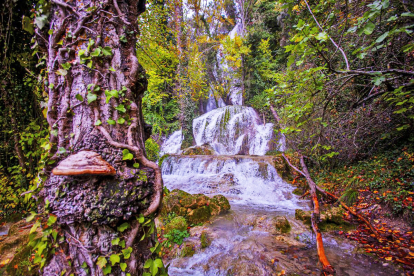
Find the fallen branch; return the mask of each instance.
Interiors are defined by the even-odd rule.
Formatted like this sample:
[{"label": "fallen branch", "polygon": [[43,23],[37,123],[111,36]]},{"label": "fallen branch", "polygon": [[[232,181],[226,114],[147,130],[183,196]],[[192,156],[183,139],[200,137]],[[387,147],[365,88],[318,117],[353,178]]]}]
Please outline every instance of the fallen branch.
[{"label": "fallen branch", "polygon": [[380,239],[380,235],[378,233],[371,224],[366,218],[359,214],[354,211],[343,202],[337,197],[331,193],[328,192],[318,186],[316,186],[318,190],[319,191],[326,196],[338,201],[341,205],[345,209],[360,220],[364,222],[370,229],[377,238]]},{"label": "fallen branch", "polygon": [[323,275],[335,275],[335,270],[328,260],[324,251],[322,235],[318,227],[318,223],[320,222],[320,213],[319,202],[316,193],[316,183],[312,180],[308,171],[302,155],[300,157],[300,162],[302,167],[302,171],[295,167],[283,153],[282,155],[290,166],[295,170],[301,174],[306,178],[309,188],[310,188],[309,193],[310,193],[313,205],[313,211],[311,217],[311,222],[312,228],[316,236],[317,252],[319,257],[319,261],[321,262],[323,267],[322,270]]}]

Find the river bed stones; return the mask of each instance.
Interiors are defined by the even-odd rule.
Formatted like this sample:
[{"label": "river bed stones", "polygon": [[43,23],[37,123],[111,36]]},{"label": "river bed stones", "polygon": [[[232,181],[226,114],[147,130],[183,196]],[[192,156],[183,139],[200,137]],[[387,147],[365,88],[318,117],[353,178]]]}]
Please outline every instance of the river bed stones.
[{"label": "river bed stones", "polygon": [[190,225],[194,225],[206,222],[210,220],[214,216],[226,213],[230,209],[230,205],[227,199],[221,195],[216,195],[211,198],[201,194],[196,194],[192,195],[181,190],[173,190],[163,198],[163,207],[161,211],[161,216],[166,217],[169,213],[174,213],[179,216],[185,217],[187,221]]}]

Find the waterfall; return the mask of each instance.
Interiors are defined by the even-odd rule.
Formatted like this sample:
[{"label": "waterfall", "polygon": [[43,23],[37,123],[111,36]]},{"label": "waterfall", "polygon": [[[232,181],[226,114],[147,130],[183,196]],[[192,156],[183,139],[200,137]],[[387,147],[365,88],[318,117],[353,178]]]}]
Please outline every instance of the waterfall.
[{"label": "waterfall", "polygon": [[231,203],[252,206],[264,207],[276,210],[281,210],[292,212],[299,207],[299,200],[291,193],[294,188],[283,180],[278,174],[276,170],[271,164],[271,157],[233,156],[180,156],[176,155],[167,157],[162,164],[162,172],[165,185],[170,189],[181,189],[191,193],[201,193],[209,195],[222,194],[229,198]]},{"label": "waterfall", "polygon": [[254,109],[250,107],[240,106],[226,106],[226,107],[215,109],[193,120],[193,132],[197,146],[208,144],[213,147],[217,154],[222,155],[251,154],[249,155],[265,155],[270,148],[271,141],[274,137],[273,130],[273,124],[269,123],[264,125]]},{"label": "waterfall", "polygon": [[177,154],[180,152],[183,139],[182,130],[178,130],[171,134],[169,138],[164,141],[160,151],[159,155],[162,156],[166,154]]}]

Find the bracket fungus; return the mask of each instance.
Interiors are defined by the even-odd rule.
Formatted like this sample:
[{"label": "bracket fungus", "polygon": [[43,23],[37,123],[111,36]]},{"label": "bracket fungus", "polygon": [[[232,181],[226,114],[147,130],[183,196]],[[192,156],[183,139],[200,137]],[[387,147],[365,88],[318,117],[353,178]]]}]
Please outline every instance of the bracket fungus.
[{"label": "bracket fungus", "polygon": [[97,153],[92,151],[81,151],[72,155],[60,162],[58,166],[53,169],[52,172],[55,175],[83,175],[87,174],[98,175],[115,175],[116,173],[115,169]]}]

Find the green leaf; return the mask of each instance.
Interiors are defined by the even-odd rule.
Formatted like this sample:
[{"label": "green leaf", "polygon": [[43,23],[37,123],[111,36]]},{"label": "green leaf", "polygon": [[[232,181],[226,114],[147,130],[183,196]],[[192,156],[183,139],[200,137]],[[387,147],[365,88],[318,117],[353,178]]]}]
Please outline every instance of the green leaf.
[{"label": "green leaf", "polygon": [[39,29],[40,30],[47,24],[48,20],[48,15],[44,14],[43,14],[39,16],[36,16],[35,20],[34,21],[35,24]]},{"label": "green leaf", "polygon": [[[117,227],[117,230],[120,232],[124,232],[129,226],[130,225],[126,222]],[[123,160],[125,160],[124,158]]]},{"label": "green leaf", "polygon": [[125,259],[129,259],[131,254],[133,250],[131,247],[126,248],[128,249],[124,249],[123,248],[122,253]]},{"label": "green leaf", "polygon": [[118,245],[120,240],[119,236],[118,238],[113,239],[111,242],[112,245]]},{"label": "green leaf", "polygon": [[122,271],[125,271],[127,267],[127,264],[125,263],[120,263],[120,267]]},{"label": "green leaf", "polygon": [[126,39],[125,35],[121,35],[120,37],[120,41],[126,43],[127,43],[127,39]]},{"label": "green leaf", "polygon": [[[130,153],[128,149],[124,149],[123,152],[123,160],[132,160],[133,158],[133,154]],[[121,232],[123,232],[122,230]]]},{"label": "green leaf", "polygon": [[54,84],[52,82],[48,87],[51,89],[55,88],[54,87]]},{"label": "green leaf", "polygon": [[32,35],[34,34],[34,27],[32,23],[32,20],[29,18],[31,17],[23,16],[22,23],[22,29],[28,32]]},{"label": "green leaf", "polygon": [[112,267],[110,266],[106,266],[106,267],[102,269],[102,270],[105,276],[106,275],[111,273],[111,271]]},{"label": "green leaf", "polygon": [[59,154],[63,154],[67,152],[65,148],[63,147],[59,147],[58,152]]},{"label": "green leaf", "polygon": [[30,234],[34,233],[41,224],[40,220],[37,220],[32,227],[29,233]]},{"label": "green leaf", "polygon": [[62,68],[66,70],[69,70],[71,68],[71,64],[69,62],[65,62],[67,63],[62,64]]},{"label": "green leaf", "polygon": [[127,112],[126,111],[126,110],[123,104],[120,105],[114,108],[117,110],[123,113]]},{"label": "green leaf", "polygon": [[385,81],[386,78],[383,76],[377,76],[379,77],[375,77],[372,81],[374,82],[374,84],[378,86],[379,85],[384,81]]},{"label": "green leaf", "polygon": [[99,48],[95,48],[95,49],[91,54],[92,57],[98,57],[101,53],[101,49]]},{"label": "green leaf", "polygon": [[108,119],[107,122],[109,125],[115,125],[116,123],[114,120],[110,119]]},{"label": "green leaf", "polygon": [[414,13],[406,12],[404,13],[402,13],[401,16],[414,17]]},{"label": "green leaf", "polygon": [[315,38],[318,40],[326,41],[328,37],[326,33],[324,32],[320,32]]},{"label": "green leaf", "polygon": [[87,96],[88,104],[89,104],[97,99],[97,95],[90,93],[88,93]]},{"label": "green leaf", "polygon": [[48,219],[47,224],[49,226],[53,225],[57,220],[57,216],[50,214]]},{"label": "green leaf", "polygon": [[114,266],[115,264],[120,262],[120,256],[117,254],[112,254],[110,257],[111,265]]},{"label": "green leaf", "polygon": [[133,166],[135,168],[139,168],[140,166],[140,164],[138,163],[134,163]]},{"label": "green leaf", "polygon": [[87,67],[92,68],[93,64],[93,61],[91,60],[87,63]]},{"label": "green leaf", "polygon": [[110,103],[109,102],[112,97],[118,98],[119,96],[118,91],[116,90],[105,90],[106,99],[106,103]]},{"label": "green leaf", "polygon": [[115,72],[117,71],[111,66],[109,69],[110,71]]},{"label": "green leaf", "polygon": [[67,70],[63,69],[58,69],[56,72],[56,74],[63,76],[66,76],[67,74]]},{"label": "green leaf", "polygon": [[388,31],[386,32],[376,39],[376,43],[380,43],[381,42],[388,36],[389,32]]},{"label": "green leaf", "polygon": [[125,119],[124,118],[120,118],[117,120],[118,124],[124,124],[125,123]]},{"label": "green leaf", "polygon": [[107,56],[111,56],[112,54],[112,48],[108,46],[107,46],[103,48],[102,47],[102,51],[103,55]]},{"label": "green leaf", "polygon": [[374,32],[375,26],[372,22],[369,21],[365,26],[363,30],[363,32],[367,35],[368,35],[372,34],[373,30]]},{"label": "green leaf", "polygon": [[120,241],[119,245],[123,248],[125,248],[125,240],[121,240],[123,241]]},{"label": "green leaf", "polygon": [[30,222],[31,221],[36,217],[37,213],[33,211],[31,211],[30,215],[26,218],[26,222]]},{"label": "green leaf", "polygon": [[84,100],[82,96],[83,95],[77,94],[75,97],[77,100],[82,101]]},{"label": "green leaf", "polygon": [[101,255],[98,259],[96,264],[102,269],[102,268],[106,266],[107,262],[106,258],[102,256]]},{"label": "green leaf", "polygon": [[102,124],[101,120],[97,120],[94,125],[97,126],[101,125]]}]

